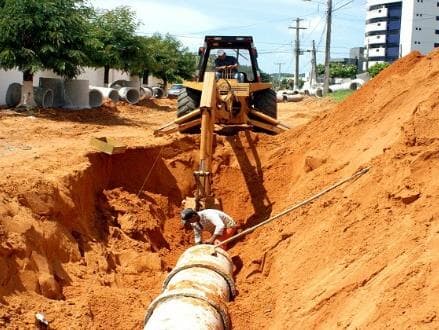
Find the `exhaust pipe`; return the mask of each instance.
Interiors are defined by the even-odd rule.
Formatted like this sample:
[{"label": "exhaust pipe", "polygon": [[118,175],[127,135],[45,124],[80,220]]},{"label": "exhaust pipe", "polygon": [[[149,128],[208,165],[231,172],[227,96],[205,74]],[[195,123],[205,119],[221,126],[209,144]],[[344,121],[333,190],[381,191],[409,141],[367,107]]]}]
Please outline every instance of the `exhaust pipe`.
[{"label": "exhaust pipe", "polygon": [[231,330],[231,325],[226,303],[235,297],[236,292],[233,277],[233,264],[227,252],[220,248],[214,248],[210,245],[196,245],[185,251],[179,259],[174,269],[168,276],[164,283],[163,291],[148,307],[145,318],[144,330],[168,329],[167,330],[187,329],[208,330],[212,329],[221,330]]}]

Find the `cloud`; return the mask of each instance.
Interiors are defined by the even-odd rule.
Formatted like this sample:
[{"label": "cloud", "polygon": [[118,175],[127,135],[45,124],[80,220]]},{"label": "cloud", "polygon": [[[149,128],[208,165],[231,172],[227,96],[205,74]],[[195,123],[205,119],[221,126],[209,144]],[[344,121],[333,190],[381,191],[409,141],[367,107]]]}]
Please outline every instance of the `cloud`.
[{"label": "cloud", "polygon": [[169,4],[161,3],[157,1],[127,0],[122,2],[118,0],[91,0],[92,4],[96,7],[106,9],[111,9],[122,5],[130,7],[136,12],[138,19],[142,22],[142,26],[138,29],[140,33],[167,33],[179,35],[194,32],[194,26],[199,31],[212,29],[219,26],[220,22],[216,19],[202,13],[202,12],[183,5]]}]

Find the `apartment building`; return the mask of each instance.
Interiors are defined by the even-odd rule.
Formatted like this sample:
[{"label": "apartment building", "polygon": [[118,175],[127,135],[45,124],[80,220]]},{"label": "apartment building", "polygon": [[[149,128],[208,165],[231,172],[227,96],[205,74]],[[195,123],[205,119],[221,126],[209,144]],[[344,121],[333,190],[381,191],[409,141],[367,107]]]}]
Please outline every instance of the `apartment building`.
[{"label": "apartment building", "polygon": [[392,62],[414,50],[417,50],[424,54],[428,53],[434,48],[439,46],[439,0],[405,0],[401,1],[389,0],[367,0],[367,6],[365,44],[365,53],[367,60],[364,67],[369,67],[378,62]]}]

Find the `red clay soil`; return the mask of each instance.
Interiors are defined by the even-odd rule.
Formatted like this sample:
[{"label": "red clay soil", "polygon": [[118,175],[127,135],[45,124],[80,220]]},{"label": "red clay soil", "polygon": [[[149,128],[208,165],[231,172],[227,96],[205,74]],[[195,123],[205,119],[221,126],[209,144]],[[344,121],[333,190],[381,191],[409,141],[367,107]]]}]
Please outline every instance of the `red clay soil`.
[{"label": "red clay soil", "polygon": [[[303,127],[270,139],[260,139],[257,149],[262,170],[253,167],[253,176],[241,177],[241,189],[235,189],[239,170],[226,166],[216,174],[222,191],[229,196],[224,207],[239,219],[252,223],[254,218],[247,216],[254,212],[257,220],[268,210],[274,214],[366,166],[372,169],[364,176],[328,194],[313,204],[291,214],[279,221],[248,236],[231,251],[241,257],[244,267],[236,277],[240,294],[230,307],[236,329],[375,328],[422,328],[439,329],[439,64],[439,50],[425,57],[412,53],[391,66],[340,105]],[[229,190],[225,190],[232,182],[236,184]],[[246,200],[250,194],[251,204]]]},{"label": "red clay soil", "polygon": [[[439,51],[428,56],[412,53],[388,68],[341,104],[334,106],[326,101],[306,101],[301,104],[282,105],[280,118],[293,126],[299,118],[315,118],[309,123],[277,136],[247,133],[216,139],[214,167],[214,189],[227,211],[244,227],[255,224],[366,166],[372,166],[368,173],[270,225],[259,229],[234,245],[230,251],[236,263],[236,283],[240,294],[229,305],[234,329],[383,328],[439,328],[439,202]],[[53,329],[140,329],[146,306],[160,292],[162,282],[183,250],[191,244],[192,234],[181,231],[178,219],[181,200],[193,190],[192,173],[197,164],[198,137],[173,136],[165,138],[153,138],[152,130],[174,117],[175,102],[158,100],[136,106],[107,106],[97,113],[51,111],[22,117],[7,111],[0,115],[0,146],[4,156],[0,160],[3,176],[0,181],[0,328],[32,328],[35,312],[44,312]],[[125,153],[111,156],[89,151],[89,137],[96,136],[115,136],[130,147]]]}]

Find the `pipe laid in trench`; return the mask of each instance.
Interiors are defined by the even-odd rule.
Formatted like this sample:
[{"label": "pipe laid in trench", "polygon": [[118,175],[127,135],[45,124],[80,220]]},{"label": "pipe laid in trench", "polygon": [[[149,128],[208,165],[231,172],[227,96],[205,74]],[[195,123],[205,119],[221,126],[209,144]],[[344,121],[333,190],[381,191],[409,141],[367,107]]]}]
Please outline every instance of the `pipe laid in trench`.
[{"label": "pipe laid in trench", "polygon": [[233,277],[233,265],[228,253],[218,247],[213,254],[211,245],[196,245],[185,251],[180,257],[174,269],[168,276],[164,283],[163,292],[156,299],[152,301],[146,312],[144,330],[166,329],[171,330],[189,329],[206,330],[227,330],[231,328],[227,307],[225,303],[234,298],[236,292]]}]

